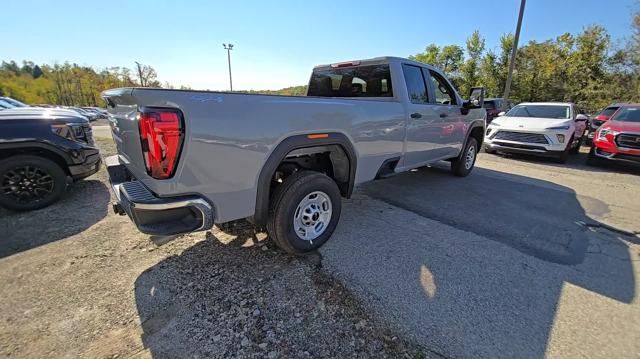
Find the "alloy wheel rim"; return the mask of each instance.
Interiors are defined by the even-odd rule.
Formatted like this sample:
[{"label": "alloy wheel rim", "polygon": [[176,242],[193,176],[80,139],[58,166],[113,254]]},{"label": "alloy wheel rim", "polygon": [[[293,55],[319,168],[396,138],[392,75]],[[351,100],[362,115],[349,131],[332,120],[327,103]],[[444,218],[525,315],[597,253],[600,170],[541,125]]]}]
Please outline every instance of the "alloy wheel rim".
[{"label": "alloy wheel rim", "polygon": [[332,203],[330,197],[325,193],[321,191],[315,191],[305,196],[299,203],[294,213],[293,223],[295,231],[299,238],[306,241],[313,241],[324,233],[329,225],[332,217]]},{"label": "alloy wheel rim", "polygon": [[465,168],[468,170],[472,168],[475,158],[476,151],[474,146],[470,146],[467,152],[465,160]]},{"label": "alloy wheel rim", "polygon": [[50,173],[43,169],[38,167],[25,165],[26,166],[18,166],[9,170],[3,175],[0,189],[2,194],[7,197],[13,198],[17,203],[26,204],[33,203],[41,201],[53,192],[54,188],[54,180]]}]

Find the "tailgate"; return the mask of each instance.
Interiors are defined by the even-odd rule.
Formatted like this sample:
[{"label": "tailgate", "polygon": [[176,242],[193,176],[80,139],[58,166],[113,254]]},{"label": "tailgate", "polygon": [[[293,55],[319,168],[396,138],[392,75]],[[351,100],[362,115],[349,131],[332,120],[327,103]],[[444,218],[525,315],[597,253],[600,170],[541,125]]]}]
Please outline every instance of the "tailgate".
[{"label": "tailgate", "polygon": [[175,107],[157,106],[151,106],[138,96],[142,91],[134,89],[117,89],[104,92],[103,96],[108,103],[109,119],[113,137],[121,162],[125,164],[135,177],[149,185],[158,181],[153,180],[170,180],[176,172],[184,139],[184,120],[181,111]]}]

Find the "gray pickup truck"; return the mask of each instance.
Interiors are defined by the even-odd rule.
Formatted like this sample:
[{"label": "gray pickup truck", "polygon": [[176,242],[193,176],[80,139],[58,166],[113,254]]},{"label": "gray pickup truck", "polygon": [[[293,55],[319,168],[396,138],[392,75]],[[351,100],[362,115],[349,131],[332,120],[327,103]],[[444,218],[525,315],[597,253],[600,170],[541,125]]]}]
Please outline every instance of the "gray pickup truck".
[{"label": "gray pickup truck", "polygon": [[302,254],[316,249],[326,242],[337,225],[341,210],[341,197],[349,198],[355,185],[444,160],[450,162],[452,171],[456,176],[466,176],[472,171],[485,131],[486,112],[482,107],[484,89],[473,88],[469,100],[463,100],[443,74],[432,66],[396,57],[381,57],[372,59],[316,66],[311,74],[307,95],[297,97],[145,88],[123,88],[104,91],[103,96],[107,103],[113,136],[119,154],[105,160],[117,202],[112,206],[117,213],[129,216],[141,232],[156,235],[168,235],[209,229],[215,224],[246,218],[267,231],[270,237],[282,248],[292,254]]}]

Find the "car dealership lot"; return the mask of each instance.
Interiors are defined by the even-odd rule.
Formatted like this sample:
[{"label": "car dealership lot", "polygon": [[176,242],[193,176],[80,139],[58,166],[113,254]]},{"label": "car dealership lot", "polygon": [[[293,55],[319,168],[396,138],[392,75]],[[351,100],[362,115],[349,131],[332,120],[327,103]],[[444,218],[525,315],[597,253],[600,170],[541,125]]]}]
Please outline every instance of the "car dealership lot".
[{"label": "car dealership lot", "polygon": [[454,357],[535,357],[548,356],[632,357],[640,351],[640,239],[631,233],[640,231],[640,171],[621,167],[592,168],[584,165],[585,149],[563,166],[543,159],[481,155],[472,176],[453,180],[439,168],[422,169],[364,185],[345,204],[341,221],[332,239],[313,257],[293,260],[244,223],[225,230],[187,235],[168,242],[139,234],[127,218],[114,215],[109,208],[110,196],[104,171],[77,185],[81,188],[50,208],[22,215],[0,210],[0,277],[4,287],[0,296],[0,351],[3,356],[140,356],[173,357],[187,354],[205,356],[377,356],[424,355]]}]

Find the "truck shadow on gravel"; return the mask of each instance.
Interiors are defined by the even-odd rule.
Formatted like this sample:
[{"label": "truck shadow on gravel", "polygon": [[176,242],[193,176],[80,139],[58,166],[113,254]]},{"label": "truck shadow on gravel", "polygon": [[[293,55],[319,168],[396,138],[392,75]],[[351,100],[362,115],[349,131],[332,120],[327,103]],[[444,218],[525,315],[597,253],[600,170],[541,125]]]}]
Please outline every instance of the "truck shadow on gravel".
[{"label": "truck shadow on gravel", "polygon": [[[430,168],[398,175],[389,179],[365,184],[353,199],[345,203],[342,220],[333,238],[322,250],[325,268],[357,289],[379,313],[419,343],[447,357],[544,357],[551,343],[550,330],[563,331],[563,338],[573,337],[565,331],[574,331],[577,342],[592,344],[593,348],[564,343],[588,356],[589,350],[614,353],[622,344],[608,339],[615,335],[607,332],[597,336],[582,336],[579,328],[600,325],[612,330],[607,312],[594,311],[582,316],[570,316],[570,327],[554,326],[563,289],[568,285],[585,289],[621,303],[632,303],[635,297],[636,280],[632,265],[629,246],[640,244],[638,237],[625,235],[594,220],[609,212],[606,204],[592,198],[578,196],[569,188],[541,180],[478,168],[468,178],[454,179],[442,168]],[[579,308],[572,307],[569,311],[584,312]],[[400,211],[397,207],[413,212]]]},{"label": "truck shadow on gravel", "polygon": [[[136,304],[143,331],[142,340],[145,349],[155,358],[188,357],[328,357],[387,357],[414,356],[420,348],[392,335],[370,319],[366,311],[344,287],[321,271],[319,253],[302,258],[288,256],[247,222],[241,221],[223,231],[216,228],[201,240],[178,255],[167,258],[142,273],[135,282]],[[204,234],[192,234],[187,238],[196,238]]]},{"label": "truck shadow on gravel", "polygon": [[107,215],[107,211],[110,200],[110,192],[104,183],[99,180],[84,180],[71,185],[60,201],[48,207],[39,210],[27,212],[12,212],[0,207],[0,258],[8,256],[69,237],[82,232],[102,219]]}]

